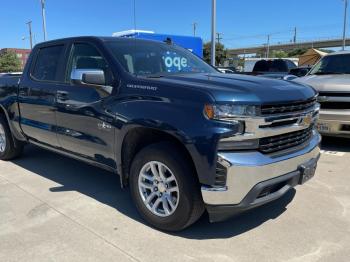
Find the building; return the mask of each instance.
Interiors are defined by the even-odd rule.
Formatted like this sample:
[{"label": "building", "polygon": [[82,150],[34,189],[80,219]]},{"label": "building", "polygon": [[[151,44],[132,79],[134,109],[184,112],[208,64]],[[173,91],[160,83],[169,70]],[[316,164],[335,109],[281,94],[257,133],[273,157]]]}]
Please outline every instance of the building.
[{"label": "building", "polygon": [[164,42],[170,41],[177,45],[189,50],[193,53],[202,58],[203,58],[203,42],[201,38],[200,37],[190,36],[184,36],[165,34],[158,34],[152,31],[136,30],[128,30],[126,31],[116,32],[112,34],[112,36],[117,37],[127,37],[134,38],[145,39]]},{"label": "building", "polygon": [[30,49],[26,49],[12,48],[2,48],[4,49],[0,49],[0,55],[6,52],[14,52],[21,62],[21,68],[23,69],[28,59],[29,55],[31,51]]}]

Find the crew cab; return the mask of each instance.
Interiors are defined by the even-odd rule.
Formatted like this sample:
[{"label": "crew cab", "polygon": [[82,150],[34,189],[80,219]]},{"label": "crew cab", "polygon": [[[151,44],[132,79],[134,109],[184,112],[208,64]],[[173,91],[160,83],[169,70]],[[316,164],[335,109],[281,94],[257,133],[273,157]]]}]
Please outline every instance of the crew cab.
[{"label": "crew cab", "polygon": [[182,230],[198,220],[205,210],[209,213],[210,222],[221,221],[231,216],[274,200],[282,196],[291,188],[308,180],[314,175],[320,152],[319,146],[320,136],[314,127],[319,113],[316,90],[298,83],[240,75],[222,74],[189,51],[172,44],[138,39],[107,37],[75,37],[41,43],[35,46],[21,76],[5,76],[0,79],[0,160],[10,160],[20,156],[24,146],[29,143],[97,166],[119,175],[122,187],[129,186],[132,198],[140,215],[149,223],[158,229],[172,231]]},{"label": "crew cab", "polygon": [[316,89],[319,93],[318,101],[321,105],[320,118],[317,125],[320,133],[325,136],[333,136],[350,138],[350,51],[342,51],[329,54],[323,57],[312,69],[307,76],[294,79],[297,82],[309,85]]}]

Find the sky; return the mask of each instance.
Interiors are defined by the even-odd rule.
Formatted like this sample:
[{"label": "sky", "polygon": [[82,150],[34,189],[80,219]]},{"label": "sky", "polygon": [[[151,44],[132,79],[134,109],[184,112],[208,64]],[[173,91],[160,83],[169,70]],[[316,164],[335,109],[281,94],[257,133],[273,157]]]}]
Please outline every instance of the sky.
[{"label": "sky", "polygon": [[[217,0],[217,32],[221,33],[223,43],[229,48],[261,45],[267,42],[267,35],[271,34],[271,43],[284,43],[292,40],[295,27],[297,27],[297,41],[316,40],[342,37],[344,6],[344,0],[282,0]],[[83,35],[111,36],[113,32],[117,32],[134,28],[134,0],[46,0],[47,33],[49,39]],[[193,35],[193,23],[197,22],[197,35],[202,37],[204,41],[209,41],[211,32],[211,0],[136,0],[136,29],[150,30],[160,33],[165,33],[181,35]],[[41,10],[40,0],[1,0],[0,9],[0,48],[8,47],[29,48],[28,30],[27,21],[31,20],[36,43],[43,41]]]}]

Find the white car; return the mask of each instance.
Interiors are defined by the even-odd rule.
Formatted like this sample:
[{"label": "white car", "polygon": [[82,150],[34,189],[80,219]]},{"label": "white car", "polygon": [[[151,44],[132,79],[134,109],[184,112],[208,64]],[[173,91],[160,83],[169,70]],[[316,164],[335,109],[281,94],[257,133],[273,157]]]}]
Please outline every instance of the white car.
[{"label": "white car", "polygon": [[318,129],[323,135],[345,137],[350,138],[350,51],[343,51],[329,54],[322,58],[311,70],[305,77],[297,78],[293,80],[297,82],[309,85],[316,89],[319,93],[318,101],[321,105],[320,118],[318,122]]}]

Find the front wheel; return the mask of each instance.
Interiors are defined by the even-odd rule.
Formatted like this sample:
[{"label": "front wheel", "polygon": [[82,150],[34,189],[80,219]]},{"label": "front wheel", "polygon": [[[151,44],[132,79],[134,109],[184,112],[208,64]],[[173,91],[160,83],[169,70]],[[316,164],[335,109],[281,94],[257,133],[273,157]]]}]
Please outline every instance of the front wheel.
[{"label": "front wheel", "polygon": [[182,157],[183,153],[174,145],[165,142],[146,147],[137,154],[131,166],[130,179],[130,184],[132,197],[141,216],[150,224],[159,229],[169,231],[178,231],[187,227],[199,219],[204,210],[204,205],[201,197],[199,184],[191,167],[186,158]]}]

